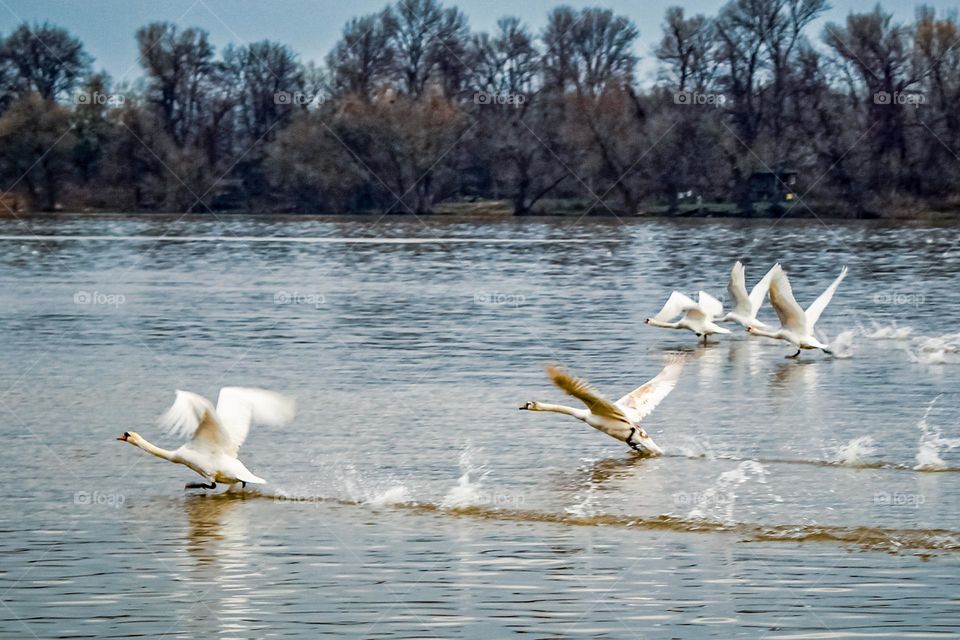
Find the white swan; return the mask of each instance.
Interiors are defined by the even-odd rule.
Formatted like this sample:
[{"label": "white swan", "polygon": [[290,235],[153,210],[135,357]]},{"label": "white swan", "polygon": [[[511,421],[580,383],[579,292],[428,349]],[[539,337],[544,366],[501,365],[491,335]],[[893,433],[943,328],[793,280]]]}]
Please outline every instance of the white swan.
[{"label": "white swan", "polygon": [[731,270],[730,278],[727,289],[736,307],[718,320],[718,322],[725,322],[734,321],[745,327],[753,326],[763,328],[767,328],[766,324],[757,320],[757,315],[767,294],[772,277],[780,268],[779,263],[773,266],[752,289],[748,295],[746,290],[744,265],[738,260]]},{"label": "white swan", "polygon": [[847,267],[843,266],[839,275],[825,291],[804,311],[795,300],[790,283],[785,272],[778,267],[771,281],[769,289],[769,296],[771,303],[779,318],[781,326],[775,331],[760,327],[748,327],[747,331],[753,335],[785,340],[797,347],[797,352],[787,358],[797,358],[803,349],[820,349],[829,354],[834,355],[828,345],[819,341],[814,334],[814,326],[848,272]]},{"label": "white swan", "polygon": [[[674,290],[670,297],[661,310],[655,317],[645,319],[645,323],[657,327],[673,329],[684,329],[694,332],[698,337],[702,337],[706,345],[708,335],[717,334],[730,334],[730,330],[715,324],[714,319],[723,313],[723,307],[721,302],[709,294],[703,291],[699,292],[699,302],[695,302],[684,294]],[[681,319],[674,322],[670,320],[683,313]]]},{"label": "white swan", "polygon": [[609,401],[587,382],[568,373],[556,366],[548,366],[547,372],[554,384],[568,394],[581,400],[588,408],[583,409],[538,402],[527,402],[519,410],[556,412],[570,415],[623,442],[639,452],[654,456],[662,455],[663,451],[640,425],[641,420],[651,413],[654,409],[674,388],[683,367],[683,358],[675,358],[668,363],[657,376],[615,402]]},{"label": "white swan", "polygon": [[262,484],[267,481],[251,473],[237,457],[238,451],[245,440],[252,423],[279,427],[293,419],[295,412],[295,403],[291,398],[269,391],[251,388],[226,387],[221,389],[216,410],[206,398],[190,392],[177,390],[174,405],[160,418],[160,424],[174,434],[192,437],[189,441],[173,451],[165,450],[150,443],[135,432],[126,432],[117,439],[128,442],[153,455],[188,467],[206,479],[211,484],[191,483],[186,488],[215,489],[218,482],[232,485],[238,483],[245,487],[247,483]]}]

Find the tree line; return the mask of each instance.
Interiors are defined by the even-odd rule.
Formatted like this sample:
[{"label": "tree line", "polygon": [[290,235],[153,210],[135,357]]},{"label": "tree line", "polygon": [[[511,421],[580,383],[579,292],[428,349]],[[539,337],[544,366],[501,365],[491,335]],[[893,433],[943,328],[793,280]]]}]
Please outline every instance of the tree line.
[{"label": "tree line", "polygon": [[514,17],[501,18],[492,32],[473,32],[461,10],[434,0],[400,0],[379,12],[351,19],[322,64],[302,61],[286,44],[268,41],[228,46],[217,53],[206,31],[158,21],[135,32],[141,75],[135,83],[117,83],[95,66],[80,40],[53,24],[22,24],[0,40],[0,178],[7,208],[13,194],[28,207],[197,212],[224,209],[256,211],[430,213],[442,202],[499,200],[516,214],[564,209],[629,215],[654,205],[676,211],[689,201],[730,203],[742,212],[750,207],[750,177],[760,171],[779,177],[788,167],[799,176],[795,207],[832,207],[854,215],[960,205],[960,23],[955,13],[939,17],[932,8],[919,7],[912,23],[898,22],[880,6],[813,31],[827,0],[732,0],[713,15],[689,15],[680,6],[666,10],[659,41],[648,61],[638,57],[638,25],[606,8],[554,8],[538,32]]}]

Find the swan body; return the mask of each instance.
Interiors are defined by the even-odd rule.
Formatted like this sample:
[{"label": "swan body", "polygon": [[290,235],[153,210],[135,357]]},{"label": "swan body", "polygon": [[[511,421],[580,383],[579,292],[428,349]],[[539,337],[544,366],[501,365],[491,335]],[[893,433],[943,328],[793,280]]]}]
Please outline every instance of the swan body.
[{"label": "swan body", "polygon": [[[719,334],[730,334],[730,330],[717,324],[714,320],[723,313],[723,307],[721,302],[711,295],[703,291],[699,292],[697,303],[681,292],[673,291],[661,310],[657,315],[646,319],[645,323],[657,327],[672,329],[688,330],[703,338],[706,345],[708,335]],[[673,321],[677,316],[681,316],[679,320]]]},{"label": "swan body", "polygon": [[548,366],[547,372],[554,384],[566,393],[580,400],[586,405],[587,409],[537,402],[527,402],[519,410],[556,412],[569,415],[608,435],[628,444],[632,448],[647,455],[656,456],[662,455],[663,451],[639,424],[673,390],[683,367],[683,358],[676,358],[666,365],[656,377],[614,402],[607,399],[586,381],[570,374],[557,366]]},{"label": "swan body", "polygon": [[745,283],[745,273],[743,264],[737,260],[731,271],[730,278],[727,289],[729,294],[735,305],[733,309],[717,321],[726,322],[733,321],[745,327],[769,328],[766,324],[756,319],[757,315],[768,292],[771,280],[780,267],[779,263],[773,266],[752,289],[748,295]]},{"label": "swan body", "polygon": [[789,357],[796,358],[802,350],[820,349],[832,355],[829,345],[823,343],[814,335],[814,326],[848,272],[847,267],[843,267],[839,275],[831,284],[807,309],[803,310],[795,300],[787,274],[780,267],[775,267],[776,271],[770,283],[768,294],[772,305],[778,316],[781,326],[777,330],[751,326],[746,329],[750,334],[788,341],[797,348],[797,352]]},{"label": "swan body", "polygon": [[269,391],[251,388],[226,387],[220,390],[216,410],[207,398],[194,393],[177,390],[174,405],[160,418],[160,424],[176,435],[187,436],[191,439],[175,450],[166,450],[154,445],[135,432],[126,432],[117,439],[125,441],[157,457],[186,466],[212,484],[190,484],[188,488],[215,488],[217,482],[232,485],[239,483],[263,484],[267,481],[253,473],[237,458],[240,449],[253,423],[279,427],[293,419],[296,406],[291,398]]}]

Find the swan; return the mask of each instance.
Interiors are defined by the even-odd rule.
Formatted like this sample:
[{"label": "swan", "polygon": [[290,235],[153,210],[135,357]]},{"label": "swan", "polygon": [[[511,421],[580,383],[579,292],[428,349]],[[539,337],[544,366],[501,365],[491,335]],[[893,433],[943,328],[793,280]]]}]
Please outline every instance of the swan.
[{"label": "swan", "polygon": [[767,329],[767,324],[757,320],[757,315],[767,294],[772,277],[780,268],[779,263],[773,266],[752,289],[748,295],[746,290],[744,266],[741,261],[737,261],[731,271],[727,290],[735,304],[735,308],[719,319],[718,322],[725,322],[734,321],[745,327],[754,326]]},{"label": "swan", "polygon": [[[703,291],[699,292],[698,303],[681,292],[673,291],[661,310],[655,317],[645,319],[645,323],[657,327],[675,329],[684,329],[694,332],[698,338],[702,336],[705,345],[710,334],[730,334],[730,330],[716,324],[713,319],[723,314],[723,307],[721,302],[711,295]],[[671,319],[682,313],[684,314],[678,321],[672,322]]]},{"label": "swan", "polygon": [[173,434],[192,437],[189,441],[173,451],[163,449],[154,445],[135,432],[124,432],[117,440],[128,442],[159,458],[185,465],[206,479],[209,483],[189,483],[185,488],[215,489],[217,483],[233,484],[262,484],[267,481],[255,475],[237,458],[238,451],[245,440],[252,423],[278,427],[293,419],[295,412],[295,400],[273,392],[254,388],[225,387],[220,390],[216,410],[206,397],[177,389],[175,401],[159,422]]},{"label": "swan", "polygon": [[679,357],[671,360],[656,377],[621,398],[616,402],[611,402],[598,392],[590,383],[569,373],[554,365],[547,366],[547,373],[555,385],[568,394],[582,401],[589,408],[583,409],[532,401],[525,403],[519,410],[556,412],[570,415],[607,434],[627,444],[636,451],[653,456],[663,455],[663,451],[640,425],[641,420],[651,413],[658,404],[674,389],[685,362]]},{"label": "swan", "polygon": [[797,352],[786,358],[797,358],[803,349],[822,349],[826,354],[834,355],[828,345],[819,341],[814,334],[814,326],[833,296],[837,288],[847,275],[848,270],[845,265],[838,276],[824,292],[804,311],[795,300],[787,274],[778,267],[771,281],[768,293],[771,303],[779,318],[781,326],[776,330],[753,326],[748,327],[747,331],[753,335],[785,340],[797,347]]}]

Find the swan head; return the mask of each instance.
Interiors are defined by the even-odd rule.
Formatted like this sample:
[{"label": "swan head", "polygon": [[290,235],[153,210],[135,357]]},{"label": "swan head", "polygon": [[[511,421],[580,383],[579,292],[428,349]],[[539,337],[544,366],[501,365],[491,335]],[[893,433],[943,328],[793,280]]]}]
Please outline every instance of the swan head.
[{"label": "swan head", "polygon": [[134,432],[125,432],[116,439],[119,441],[123,441],[128,442],[132,444],[136,444],[141,439],[138,433]]},{"label": "swan head", "polygon": [[541,409],[538,403],[534,401],[530,401],[519,407],[519,410],[537,411]]}]

